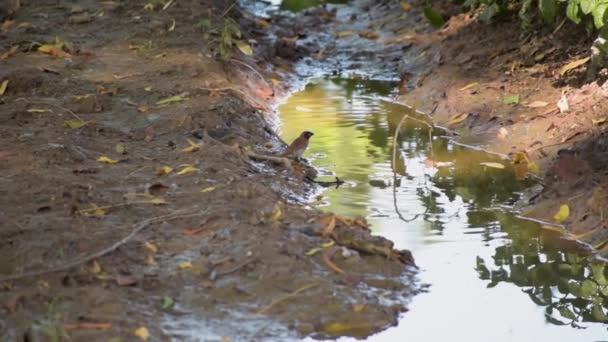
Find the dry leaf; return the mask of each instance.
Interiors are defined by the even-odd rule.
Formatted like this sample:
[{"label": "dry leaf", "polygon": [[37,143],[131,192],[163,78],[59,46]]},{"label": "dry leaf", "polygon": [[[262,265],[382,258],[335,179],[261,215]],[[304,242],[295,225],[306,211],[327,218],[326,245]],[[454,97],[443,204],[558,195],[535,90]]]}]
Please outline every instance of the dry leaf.
[{"label": "dry leaf", "polygon": [[95,274],[97,274],[101,272],[101,267],[97,261],[95,260],[94,260],[89,268],[89,272]]},{"label": "dry leaf", "polygon": [[412,9],[412,5],[410,3],[403,1],[401,1],[400,4],[401,8],[405,11],[408,11]]},{"label": "dry leaf", "polygon": [[215,190],[217,188],[213,187],[209,187],[202,189],[201,192],[204,193],[211,192]]},{"label": "dry leaf", "polygon": [[119,162],[119,160],[115,160],[105,156],[102,156],[97,159],[97,162],[109,164],[115,164]]},{"label": "dry leaf", "polygon": [[533,102],[525,104],[524,105],[525,107],[532,108],[537,108],[544,107],[548,105],[548,103],[543,101],[533,101]]},{"label": "dry leaf", "polygon": [[364,30],[359,32],[359,36],[367,39],[374,40],[378,39],[381,36],[377,33],[369,30]]},{"label": "dry leaf", "polygon": [[358,313],[359,312],[363,311],[363,309],[368,305],[364,303],[357,303],[359,304],[354,304],[352,305],[353,311]]},{"label": "dry leaf", "polygon": [[54,57],[69,58],[72,56],[68,53],[52,45],[45,44],[47,45],[43,45],[38,48],[38,51],[43,53],[48,54]]},{"label": "dry leaf", "polygon": [[250,45],[246,42],[241,40],[237,40],[235,43],[238,49],[244,54],[248,56],[251,56],[253,53],[253,51]]},{"label": "dry leaf", "polygon": [[79,214],[86,216],[92,216],[101,218],[102,217],[107,213],[107,209],[109,209],[109,207],[100,207],[95,204],[96,203],[91,203],[91,208],[83,209],[79,210]]},{"label": "dry leaf", "polygon": [[156,102],[156,105],[164,105],[181,102],[182,102],[188,99],[180,95],[175,95],[177,96],[173,96],[166,98],[162,99]]},{"label": "dry leaf", "polygon": [[178,264],[178,269],[182,270],[184,269],[188,269],[193,267],[192,263],[190,261],[186,261]]},{"label": "dry leaf", "polygon": [[3,60],[8,58],[14,55],[18,51],[19,47],[19,45],[13,45],[9,50],[0,55],[0,60]]},{"label": "dry leaf", "polygon": [[460,91],[464,91],[472,88],[480,86],[478,82],[472,82],[474,83],[470,83],[461,88],[460,87]]},{"label": "dry leaf", "polygon": [[389,38],[383,40],[383,44],[398,44],[414,40],[416,36],[411,34],[406,34],[395,37]]},{"label": "dry leaf", "polygon": [[33,108],[25,110],[30,113],[45,113],[50,112],[50,113],[54,112],[50,109],[46,109]]},{"label": "dry leaf", "polygon": [[557,213],[554,215],[554,219],[559,223],[563,222],[564,221],[568,218],[570,214],[570,210],[568,205],[566,204],[562,204],[559,209]]},{"label": "dry leaf", "polygon": [[115,278],[115,280],[118,286],[132,286],[136,284],[138,280],[134,276],[124,275],[117,275]]},{"label": "dry leaf", "polygon": [[463,112],[465,113],[461,113],[455,116],[447,122],[447,125],[450,126],[461,122],[467,119],[467,118],[469,114],[468,112]]},{"label": "dry leaf", "polygon": [[158,168],[156,174],[157,176],[161,176],[170,174],[173,170],[174,169],[168,166],[162,166]]},{"label": "dry leaf", "polygon": [[157,263],[152,254],[148,254],[146,257],[145,263],[148,265],[154,266],[152,265],[157,265]]},{"label": "dry leaf", "polygon": [[167,205],[168,203],[165,199],[161,198],[155,198],[146,203],[149,203],[155,205]]},{"label": "dry leaf", "polygon": [[192,166],[187,166],[185,167],[176,174],[179,175],[184,175],[193,172],[198,171],[199,169]]},{"label": "dry leaf", "polygon": [[174,19],[170,19],[172,20],[172,23],[168,29],[168,32],[170,32],[174,31],[176,25],[176,21]]},{"label": "dry leaf", "polygon": [[188,139],[187,139],[189,146],[181,150],[183,152],[194,152],[200,150],[200,149],[202,146],[202,144],[193,142],[192,140]]},{"label": "dry leaf", "polygon": [[146,341],[148,340],[150,336],[147,328],[145,327],[139,327],[134,331],[134,335],[144,341]]},{"label": "dry leaf", "polygon": [[590,59],[589,57],[585,57],[571,62],[565,65],[561,68],[559,72],[560,76],[564,75],[570,71],[575,69],[583,65],[589,61]]},{"label": "dry leaf", "polygon": [[350,36],[351,36],[355,33],[352,31],[337,31],[339,32],[335,32],[334,35],[335,38],[342,38]]},{"label": "dry leaf", "polygon": [[503,169],[505,168],[504,164],[495,162],[481,162],[480,165],[481,165],[492,168],[499,169]]},{"label": "dry leaf", "polygon": [[64,127],[72,129],[78,129],[86,125],[87,123],[84,121],[77,119],[73,119],[69,120],[65,120],[63,124]]},{"label": "dry leaf", "polygon": [[150,252],[153,253],[157,253],[158,249],[154,244],[147,241],[144,244],[145,249]]},{"label": "dry leaf", "polygon": [[9,80],[7,79],[0,84],[0,96],[4,95],[4,94],[7,89],[9,82]]},{"label": "dry leaf", "polygon": [[274,205],[273,212],[270,214],[269,219],[271,222],[275,222],[282,218],[282,212],[279,204],[278,203]]}]

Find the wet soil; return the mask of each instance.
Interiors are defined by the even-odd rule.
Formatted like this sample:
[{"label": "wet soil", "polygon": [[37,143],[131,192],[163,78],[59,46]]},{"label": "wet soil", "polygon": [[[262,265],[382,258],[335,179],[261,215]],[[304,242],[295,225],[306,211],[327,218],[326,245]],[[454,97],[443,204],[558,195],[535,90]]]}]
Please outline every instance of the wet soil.
[{"label": "wet soil", "polygon": [[[303,205],[316,187],[303,179],[315,171],[305,164],[290,162],[292,169],[251,155],[273,155],[286,146],[276,135],[270,108],[285,88],[279,83],[291,74],[290,64],[298,55],[277,56],[289,50],[265,31],[263,24],[220,1],[181,1],[147,10],[144,2],[28,1],[1,27],[0,83],[8,81],[0,101],[0,334],[2,340],[48,340],[67,335],[73,340],[126,341],[149,334],[151,340],[283,340],[305,336],[365,336],[396,323],[399,313],[406,310],[407,299],[417,291],[411,253],[393,250],[391,241],[372,235],[365,220],[322,214]],[[236,18],[247,37],[261,41],[254,59],[237,54],[227,61],[216,55],[217,45],[197,26],[204,17],[220,21],[223,14]],[[45,43],[56,47],[49,55],[36,50]],[[280,82],[273,86],[270,77]]]}]

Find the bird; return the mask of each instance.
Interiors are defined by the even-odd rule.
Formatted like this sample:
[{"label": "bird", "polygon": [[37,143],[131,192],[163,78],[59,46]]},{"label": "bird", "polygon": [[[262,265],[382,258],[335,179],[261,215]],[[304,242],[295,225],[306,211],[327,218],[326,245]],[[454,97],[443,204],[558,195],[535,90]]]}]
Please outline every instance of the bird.
[{"label": "bird", "polygon": [[281,155],[281,157],[287,157],[292,156],[297,160],[301,159],[302,155],[308,147],[310,137],[314,136],[314,133],[307,131],[303,131],[298,138],[295,139]]}]

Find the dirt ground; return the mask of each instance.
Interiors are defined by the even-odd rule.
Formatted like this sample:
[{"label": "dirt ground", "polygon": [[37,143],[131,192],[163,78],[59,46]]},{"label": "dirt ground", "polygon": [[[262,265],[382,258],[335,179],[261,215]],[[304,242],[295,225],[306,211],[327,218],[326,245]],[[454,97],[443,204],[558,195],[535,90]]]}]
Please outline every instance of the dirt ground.
[{"label": "dirt ground", "polygon": [[[264,24],[221,1],[175,1],[164,10],[161,4],[144,9],[146,2],[52,1],[27,1],[11,18],[4,21],[0,35],[0,84],[6,84],[0,99],[0,313],[0,339],[4,341],[60,340],[68,336],[74,341],[201,340],[283,340],[305,336],[365,336],[394,324],[417,288],[412,256],[408,251],[393,251],[391,241],[372,236],[363,218],[345,218],[310,210],[302,204],[319,189],[302,179],[315,172],[305,165],[276,163],[255,156],[275,154],[286,146],[274,133],[272,106],[286,87],[281,84],[291,73],[290,64],[298,55],[276,56],[289,50],[281,41],[267,37]],[[220,22],[228,16],[238,21],[247,38],[274,44],[256,47],[255,59],[237,53],[228,60],[217,57],[214,39],[204,37],[201,20]]]}]

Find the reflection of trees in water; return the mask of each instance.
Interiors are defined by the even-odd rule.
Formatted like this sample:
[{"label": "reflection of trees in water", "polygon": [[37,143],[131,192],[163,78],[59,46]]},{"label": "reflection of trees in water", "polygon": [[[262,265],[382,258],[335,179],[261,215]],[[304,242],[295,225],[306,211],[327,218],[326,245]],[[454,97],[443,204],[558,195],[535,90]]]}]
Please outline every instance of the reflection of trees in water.
[{"label": "reflection of trees in water", "polygon": [[548,242],[558,240],[542,230],[537,224],[516,218],[512,215],[495,212],[470,212],[469,217],[472,226],[487,228],[489,234],[498,229],[508,234],[510,241],[504,245],[497,247],[492,262],[478,257],[476,268],[481,279],[490,280],[488,287],[493,287],[502,282],[515,284],[525,292],[535,304],[545,307],[545,315],[548,322],[552,324],[579,327],[582,322],[608,322],[606,311],[608,307],[608,281],[605,276],[605,264],[592,262],[583,256],[561,251]]}]

